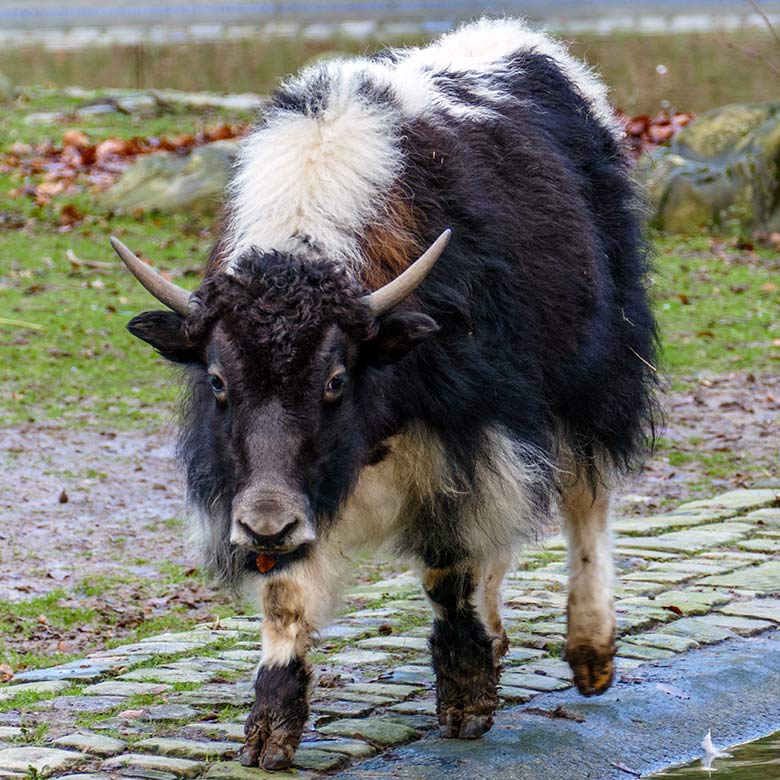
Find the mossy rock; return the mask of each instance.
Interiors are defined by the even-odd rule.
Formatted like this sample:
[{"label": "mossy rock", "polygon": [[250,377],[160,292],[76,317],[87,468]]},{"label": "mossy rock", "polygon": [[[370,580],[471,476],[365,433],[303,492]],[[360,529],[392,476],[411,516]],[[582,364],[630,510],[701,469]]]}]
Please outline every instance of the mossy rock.
[{"label": "mossy rock", "polygon": [[636,175],[644,186],[653,209],[655,225],[668,232],[689,232],[705,226],[715,231],[752,230],[780,231],[780,101],[759,104],[731,105],[704,114],[678,133],[668,147],[659,148],[642,159],[637,167]]},{"label": "mossy rock", "polygon": [[106,207],[120,211],[130,211],[134,210],[195,213],[208,213],[217,211],[222,203],[225,188],[230,177],[237,149],[237,141],[219,141],[193,150],[186,156],[164,153],[141,157],[129,168],[115,184],[102,194],[101,201]]}]

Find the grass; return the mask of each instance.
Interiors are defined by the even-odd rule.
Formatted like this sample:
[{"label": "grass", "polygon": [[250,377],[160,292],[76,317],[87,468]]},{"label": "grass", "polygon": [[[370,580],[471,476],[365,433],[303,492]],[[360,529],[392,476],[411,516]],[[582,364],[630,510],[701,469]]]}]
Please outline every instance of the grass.
[{"label": "grass", "polygon": [[780,322],[776,316],[780,306],[780,287],[775,280],[780,269],[780,260],[775,251],[767,249],[742,250],[740,239],[717,240],[703,234],[684,237],[656,237],[656,270],[653,293],[663,341],[663,370],[674,379],[702,374],[736,371],[769,372],[780,368]]},{"label": "grass", "polygon": [[[327,53],[358,54],[372,52],[389,45],[421,44],[426,40],[418,34],[399,38],[370,39],[342,37],[320,40],[292,39],[256,39],[159,45],[96,47],[75,50],[51,51],[41,47],[7,48],[0,53],[0,71],[6,72],[17,84],[50,83],[61,87],[76,84],[86,87],[165,88],[268,93],[282,76],[296,71],[311,59]],[[614,85],[614,101],[625,110],[635,113],[655,111],[662,99],[682,109],[700,112],[727,102],[776,99],[776,76],[769,67],[756,61],[757,56],[778,63],[777,46],[763,29],[750,29],[745,31],[650,35],[623,33],[605,36],[584,33],[571,40],[573,53],[598,67],[608,84]],[[753,51],[754,57],[744,53],[744,47]],[[667,69],[659,74],[658,66],[663,65]]]}]

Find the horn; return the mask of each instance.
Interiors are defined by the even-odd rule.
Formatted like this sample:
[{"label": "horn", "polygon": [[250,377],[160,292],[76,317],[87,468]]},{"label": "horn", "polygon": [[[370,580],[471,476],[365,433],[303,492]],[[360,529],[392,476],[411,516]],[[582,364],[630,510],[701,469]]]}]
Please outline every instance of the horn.
[{"label": "horn", "polygon": [[391,310],[406,298],[421,284],[443,252],[449,241],[451,234],[451,229],[446,229],[426,251],[410,266],[392,281],[375,291],[363,297],[363,301],[369,306],[375,315],[379,316]]},{"label": "horn", "polygon": [[185,316],[191,311],[190,298],[191,294],[186,290],[177,286],[163,277],[156,271],[137,257],[117,238],[111,236],[110,241],[113,248],[128,269],[148,292],[158,300],[173,311]]}]

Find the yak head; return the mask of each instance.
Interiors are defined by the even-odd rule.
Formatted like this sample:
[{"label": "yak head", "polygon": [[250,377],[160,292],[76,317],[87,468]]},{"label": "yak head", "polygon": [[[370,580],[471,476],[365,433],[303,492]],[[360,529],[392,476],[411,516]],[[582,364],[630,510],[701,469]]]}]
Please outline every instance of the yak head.
[{"label": "yak head", "polygon": [[113,247],[140,282],[169,310],[139,313],[127,326],[132,334],[150,344],[166,359],[187,366],[190,382],[180,451],[186,467],[190,498],[210,522],[207,558],[222,580],[235,580],[240,571],[267,571],[306,555],[336,516],[362,468],[381,456],[381,440],[392,434],[392,412],[382,388],[394,364],[438,330],[437,323],[425,314],[397,308],[419,285],[447,245],[448,230],[414,264],[386,286],[369,294],[342,265],[275,252],[248,251],[228,270],[210,275],[193,295],[165,280],[114,238]]}]

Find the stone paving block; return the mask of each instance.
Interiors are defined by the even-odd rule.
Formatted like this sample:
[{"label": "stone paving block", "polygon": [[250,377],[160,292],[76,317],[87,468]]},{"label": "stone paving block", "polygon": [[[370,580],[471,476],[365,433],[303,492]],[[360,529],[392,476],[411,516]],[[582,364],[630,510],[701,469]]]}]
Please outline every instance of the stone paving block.
[{"label": "stone paving block", "polygon": [[322,740],[313,743],[319,751],[330,751],[343,754],[354,759],[360,759],[369,757],[376,754],[377,749],[362,740],[356,739],[339,738]]},{"label": "stone paving block", "polygon": [[29,670],[16,674],[14,678],[15,682],[63,681],[74,680],[81,682],[93,681],[98,679],[115,666],[112,662],[83,661],[40,669]]},{"label": "stone paving block", "polygon": [[166,756],[189,759],[200,759],[213,760],[224,757],[237,751],[237,746],[235,742],[208,740],[203,741],[173,738],[154,737],[137,742],[134,746],[134,749]]},{"label": "stone paving block", "polygon": [[240,660],[250,662],[255,664],[259,663],[262,657],[262,650],[258,649],[234,649],[230,650],[222,651],[216,657],[231,660]]},{"label": "stone paving block", "polygon": [[626,537],[617,539],[617,545],[614,550],[616,559],[625,558],[632,558],[657,561],[665,561],[678,560],[682,557],[679,553],[660,550],[642,549],[631,547],[632,537]]},{"label": "stone paving block", "polygon": [[315,689],[315,692],[322,697],[330,696],[332,699],[336,699],[347,702],[355,702],[379,706],[396,703],[403,697],[397,697],[379,696],[365,693],[360,694],[340,688],[332,689]]},{"label": "stone paving block", "polygon": [[633,535],[647,535],[666,532],[676,529],[681,529],[710,523],[727,518],[734,513],[722,511],[681,513],[655,516],[644,518],[627,518],[613,521],[611,525],[614,532],[618,534],[623,538]]},{"label": "stone paving block", "polygon": [[195,706],[216,706],[223,705],[246,706],[250,705],[254,702],[255,694],[250,683],[242,684],[207,684],[197,689],[176,694],[175,703],[189,704]]},{"label": "stone paving block", "polygon": [[663,649],[653,646],[644,646],[627,642],[619,641],[617,644],[617,652],[621,657],[637,659],[643,661],[655,661],[668,659],[674,657],[675,651]]},{"label": "stone paving block", "polygon": [[145,641],[116,647],[109,650],[98,651],[89,655],[90,659],[116,658],[118,662],[130,660],[135,663],[141,663],[154,656],[179,654],[199,649],[204,645],[196,642],[152,641]]},{"label": "stone paving block", "polygon": [[377,648],[395,650],[405,650],[428,651],[428,642],[427,638],[419,638],[407,636],[398,636],[390,635],[384,636],[373,637],[361,640],[355,643],[357,647],[370,649]]},{"label": "stone paving block", "polygon": [[726,575],[717,575],[705,578],[699,582],[703,585],[708,585],[724,587],[737,590],[748,590],[766,593],[780,592],[780,560],[770,560],[755,566],[741,569]]},{"label": "stone paving block", "polygon": [[184,720],[188,720],[197,717],[198,711],[194,708],[188,705],[182,704],[162,704],[158,705],[153,705],[145,709],[144,713],[138,717],[141,721],[158,722]]},{"label": "stone paving block", "polygon": [[187,723],[186,729],[200,732],[210,737],[244,743],[244,727],[243,723],[235,723],[227,722],[212,721],[208,722]]},{"label": "stone paving block", "polygon": [[747,540],[738,544],[739,548],[745,550],[753,552],[761,552],[771,554],[780,552],[780,543],[777,538],[767,537],[760,537]]},{"label": "stone paving block", "polygon": [[201,762],[184,759],[134,753],[130,753],[109,758],[101,764],[101,770],[112,772],[125,769],[143,771],[148,770],[170,774],[178,778],[189,778],[194,777],[202,772],[204,766]]},{"label": "stone paving block", "polygon": [[356,701],[345,701],[316,699],[312,701],[312,711],[319,717],[333,717],[342,718],[349,717],[358,718],[363,717],[371,713],[375,706],[371,703]]},{"label": "stone paving block", "polygon": [[767,508],[754,511],[749,514],[745,517],[745,520],[750,520],[768,526],[780,526],[780,507],[774,508]]},{"label": "stone paving block", "polygon": [[218,675],[212,672],[180,669],[172,669],[164,667],[144,667],[120,675],[115,679],[126,681],[155,682],[172,684],[183,683],[206,683]]},{"label": "stone paving block", "polygon": [[126,700],[122,697],[110,696],[94,696],[68,695],[46,700],[33,705],[33,709],[48,710],[54,710],[59,714],[68,716],[88,712],[94,713],[105,712],[123,704]]},{"label": "stone paving block", "polygon": [[642,537],[631,537],[630,542],[633,548],[679,552],[686,553],[735,543],[754,529],[753,525],[737,522],[724,522],[681,531],[676,531],[654,537],[650,536]]},{"label": "stone paving block", "polygon": [[42,681],[16,684],[11,683],[0,687],[0,702],[9,701],[23,694],[28,694],[33,693],[38,694],[53,695],[61,692],[67,689],[70,684],[65,681]]},{"label": "stone paving block", "polygon": [[107,773],[93,772],[89,772],[87,773],[83,773],[60,775],[57,776],[57,780],[111,780],[112,776]]},{"label": "stone paving block", "polygon": [[257,767],[243,767],[237,762],[220,762],[212,766],[205,775],[206,780],[309,780],[314,776],[310,773],[295,769],[283,771],[267,771]]},{"label": "stone paving block", "polygon": [[387,747],[408,742],[417,738],[418,732],[411,728],[385,719],[373,718],[366,719],[347,719],[335,721],[319,728],[320,732],[325,734],[364,739],[370,743],[382,747]]},{"label": "stone paving block", "polygon": [[731,631],[725,628],[709,624],[695,617],[685,617],[659,629],[659,633],[663,633],[692,638],[701,644],[709,644],[734,638],[735,634]]},{"label": "stone paving block", "polygon": [[780,623],[780,598],[756,598],[741,602],[733,602],[719,609],[721,612],[728,615],[734,615],[768,620],[776,623]]},{"label": "stone paving block", "polygon": [[294,768],[313,771],[319,773],[334,771],[347,765],[350,761],[349,757],[342,753],[327,751],[322,751],[314,747],[309,747],[302,744],[296,754],[293,764]]},{"label": "stone paving block", "polygon": [[436,716],[436,702],[432,699],[423,699],[421,700],[412,700],[399,703],[391,706],[386,710],[389,712],[412,715],[427,715]]},{"label": "stone paving block", "polygon": [[664,584],[664,585],[677,584],[681,583],[699,576],[697,572],[691,571],[687,572],[673,571],[660,571],[649,569],[644,570],[621,575],[621,581],[625,583],[627,581],[643,581]]},{"label": "stone paving block", "polygon": [[499,697],[512,704],[525,703],[541,692],[535,691],[528,689],[515,686],[499,684],[498,689]]},{"label": "stone paving block", "polygon": [[424,686],[419,684],[404,684],[380,682],[372,682],[368,683],[349,683],[345,685],[344,690],[349,692],[353,692],[358,695],[369,695],[384,696],[390,698],[400,698],[404,699],[418,692],[424,690]]},{"label": "stone paving block", "polygon": [[88,760],[88,756],[79,752],[45,747],[31,746],[0,749],[0,772],[13,773],[19,773],[23,776],[29,775],[32,770],[40,777],[46,777],[52,774],[65,771],[83,763]]},{"label": "stone paving block", "polygon": [[726,628],[741,636],[752,636],[775,626],[771,621],[735,616],[731,616],[715,613],[706,615],[702,616],[698,620],[721,627]]},{"label": "stone paving block", "polygon": [[658,609],[666,607],[674,607],[682,611],[683,615],[688,616],[700,614],[705,614],[710,611],[716,606],[724,604],[731,600],[731,595],[713,590],[701,591],[681,589],[677,591],[667,591],[656,596],[652,599],[637,597],[622,599],[616,603],[616,607],[621,609],[632,605]]},{"label": "stone paving block", "polygon": [[[259,634],[261,630],[262,621],[258,618],[240,617],[234,617],[230,618],[221,618],[218,623],[219,627],[223,629],[234,630],[242,633]],[[208,627],[207,624],[201,624],[204,628]]]},{"label": "stone paving block", "polygon": [[525,672],[538,674],[542,674],[564,680],[572,681],[573,675],[570,665],[564,660],[559,658],[547,657],[519,667],[513,667],[511,671]]},{"label": "stone paving block", "polygon": [[120,681],[105,681],[85,687],[83,691],[84,695],[100,695],[124,697],[128,697],[138,695],[157,695],[171,689],[171,685],[163,684]]},{"label": "stone paving block", "polygon": [[54,740],[52,744],[65,748],[71,748],[83,752],[103,757],[107,757],[121,752],[127,744],[122,740],[90,732],[81,732],[62,736]]},{"label": "stone paving block", "polygon": [[510,647],[508,652],[504,659],[505,664],[509,663],[513,664],[529,662],[528,661],[541,658],[545,656],[545,651],[532,648],[518,647]]},{"label": "stone paving block", "polygon": [[552,677],[531,673],[526,673],[511,671],[501,674],[501,680],[505,685],[524,688],[537,691],[547,692],[557,690],[563,690],[572,686],[569,682]]},{"label": "stone paving block", "polygon": [[20,727],[12,726],[0,726],[0,740],[14,739],[23,735],[24,731]]},{"label": "stone paving block", "polygon": [[412,665],[404,665],[397,667],[392,671],[382,675],[382,682],[399,683],[409,683],[419,685],[426,685],[434,682],[434,674],[431,668],[426,666]]},{"label": "stone paving block", "polygon": [[679,653],[698,648],[700,643],[689,637],[677,636],[670,634],[662,634],[655,632],[626,636],[622,638],[625,644],[633,644],[646,646],[668,650]]},{"label": "stone paving block", "polygon": [[346,650],[329,657],[329,662],[335,665],[359,666],[373,664],[381,664],[390,660],[390,656],[386,653],[379,652],[368,650]]},{"label": "stone paving block", "polygon": [[778,490],[774,489],[745,489],[732,491],[710,498],[681,504],[677,509],[681,511],[692,509],[718,509],[723,508],[738,511],[774,506],[777,502]]}]

